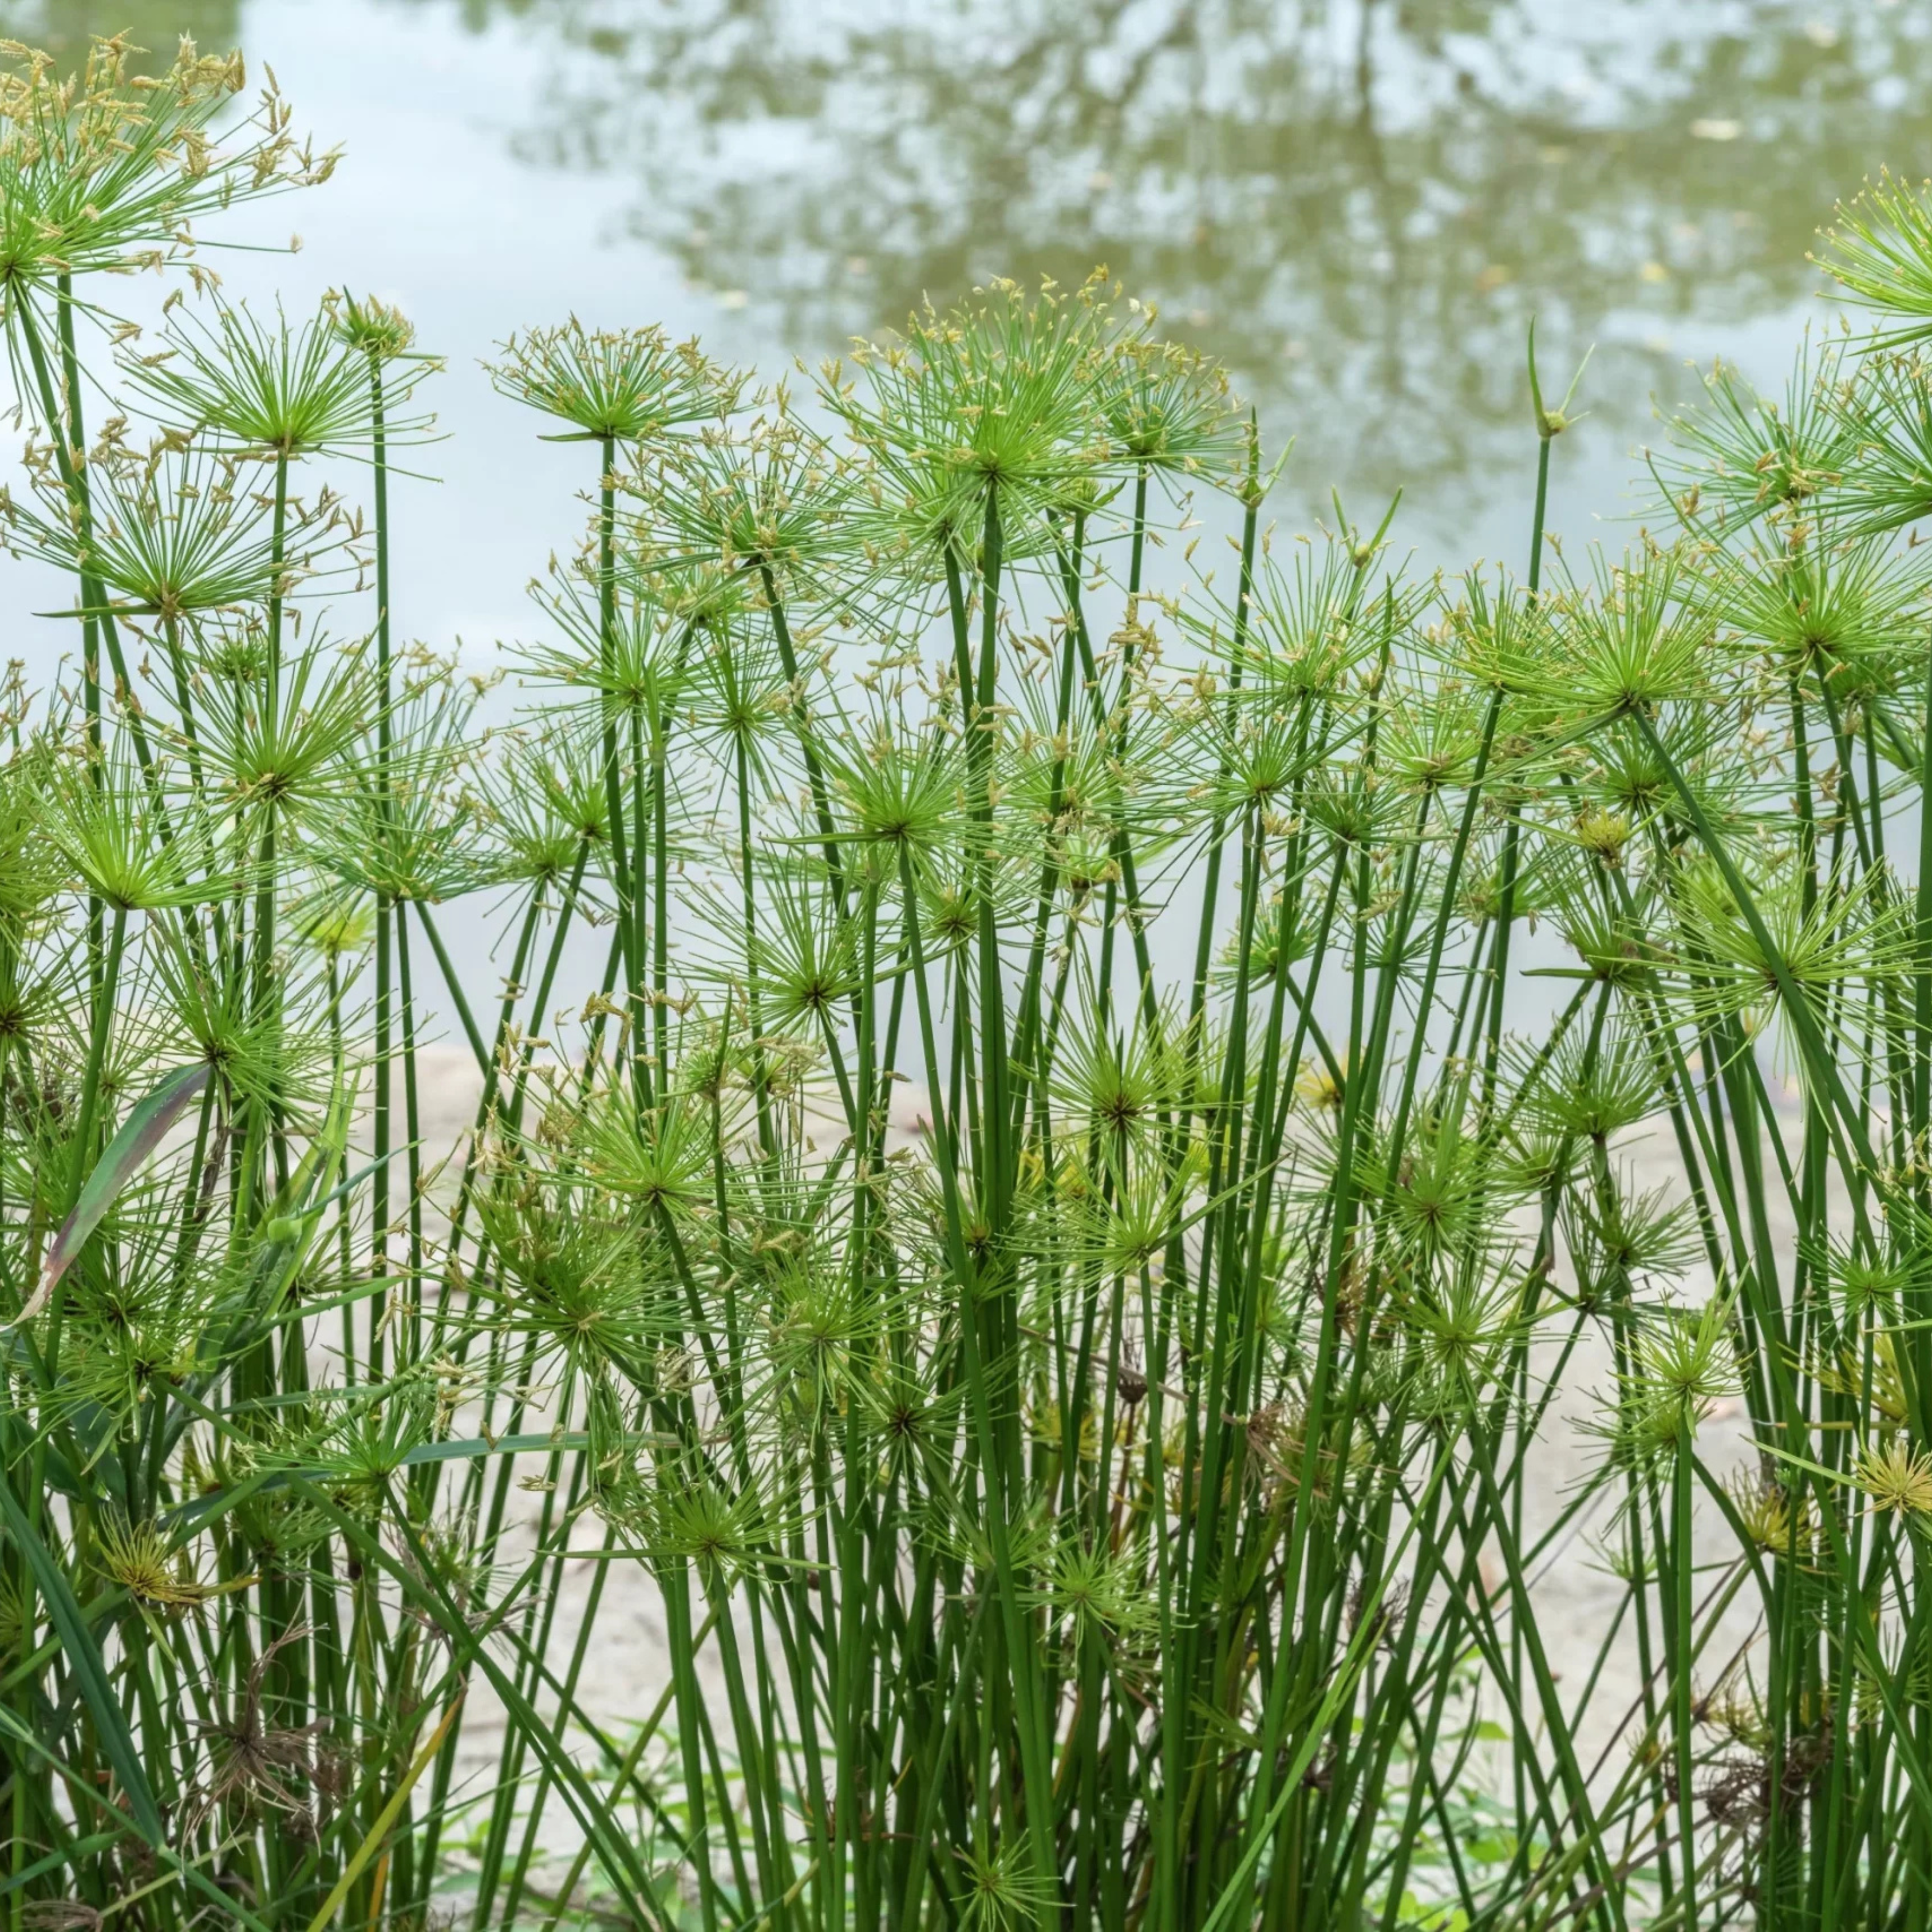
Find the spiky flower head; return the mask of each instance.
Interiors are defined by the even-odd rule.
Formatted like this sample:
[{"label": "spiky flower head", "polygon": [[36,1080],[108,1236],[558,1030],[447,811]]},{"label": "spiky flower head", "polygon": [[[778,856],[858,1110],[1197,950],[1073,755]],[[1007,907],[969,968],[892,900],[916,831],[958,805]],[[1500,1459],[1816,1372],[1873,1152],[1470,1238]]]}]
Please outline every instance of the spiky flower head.
[{"label": "spiky flower head", "polygon": [[1636,1352],[1642,1383],[1664,1411],[1694,1428],[1718,1400],[1733,1392],[1738,1386],[1732,1309],[1729,1300],[1718,1297],[1695,1312],[1671,1306],[1659,1310],[1640,1331]]},{"label": "spiky flower head", "polygon": [[341,334],[329,304],[292,326],[278,308],[272,321],[263,320],[244,304],[232,305],[217,299],[211,322],[182,311],[170,320],[159,351],[122,357],[125,380],[157,417],[177,433],[218,440],[245,455],[289,461],[316,454],[362,456],[373,443],[379,422],[390,446],[427,441],[434,433],[434,418],[407,407],[423,367],[416,362],[391,368],[372,384],[368,356]]},{"label": "spiky flower head", "polygon": [[1034,296],[1004,278],[974,290],[965,302],[943,311],[928,304],[911,316],[899,337],[854,345],[855,383],[835,367],[820,383],[820,394],[875,469],[871,504],[886,554],[948,554],[971,568],[990,514],[1009,555],[1043,541],[1036,513],[1059,506],[1069,488],[1106,466],[1115,457],[1100,404],[1108,352],[1107,325],[1093,284],[1070,295],[1048,280]]},{"label": "spiky flower head", "polygon": [[1810,1560],[1816,1531],[1815,1514],[1808,1498],[1801,1494],[1789,1477],[1762,1469],[1738,1476],[1726,1486],[1738,1522],[1754,1545],[1767,1555],[1803,1562]]},{"label": "spiky flower head", "polygon": [[1900,1435],[1877,1447],[1868,1446],[1859,1451],[1856,1466],[1856,1480],[1870,1499],[1869,1508],[1874,1514],[1896,1514],[1919,1523],[1932,1516],[1932,1453],[1915,1448]]},{"label": "spiky flower head", "polygon": [[1149,340],[1139,328],[1118,338],[1099,379],[1102,418],[1112,445],[1135,471],[1157,473],[1172,480],[1202,479],[1219,488],[1235,490],[1243,487],[1250,467],[1251,440],[1249,427],[1243,422],[1223,368],[1199,352],[1177,344]]},{"label": "spiky flower head", "polygon": [[[416,334],[413,326],[398,307],[371,296],[357,297],[345,291],[331,291],[323,301],[340,339],[378,364],[397,359],[412,352]],[[434,362],[436,358],[418,356],[415,359]]]},{"label": "spiky flower head", "polygon": [[48,474],[35,478],[39,511],[0,491],[0,523],[10,549],[91,579],[100,586],[100,602],[82,607],[81,615],[158,619],[164,628],[219,614],[232,615],[291,593],[302,576],[322,567],[346,542],[346,525],[329,494],[284,508],[280,530],[274,529],[272,504],[260,497],[233,452],[194,445],[158,448],[145,460],[122,452],[98,457],[88,466],[88,514],[78,517],[67,489]]},{"label": "spiky flower head", "polygon": [[1724,540],[1766,519],[1788,530],[1820,496],[1840,484],[1858,452],[1860,435],[1846,414],[1843,368],[1846,345],[1834,336],[1816,344],[1808,332],[1781,400],[1761,394],[1733,364],[1718,361],[1703,376],[1704,400],[1670,418],[1668,448],[1648,454],[1648,467],[1670,511],[1686,530],[1702,538]]},{"label": "spiky flower head", "polygon": [[745,379],[709,358],[694,339],[676,344],[656,325],[622,330],[591,330],[574,317],[562,326],[513,335],[501,345],[501,360],[484,366],[500,393],[573,426],[546,440],[639,443],[671,430],[726,418],[739,404]]},{"label": "spiky flower head", "polygon": [[254,112],[222,139],[210,130],[246,80],[241,56],[205,56],[185,38],[168,73],[155,79],[129,73],[131,43],[121,34],[94,41],[80,74],[62,79],[51,56],[11,40],[0,41],[0,285],[8,297],[49,290],[58,279],[189,261],[193,254],[192,222],[239,202],[327,179],[338,159],[335,150],[319,154],[290,133],[290,110],[272,81]]},{"label": "spiky flower head", "polygon": [[105,753],[82,754],[64,764],[58,777],[46,830],[81,886],[122,913],[148,913],[191,905],[224,896],[232,881],[207,842],[206,823],[182,824],[170,818],[140,773],[124,740],[118,738]]},{"label": "spiky flower head", "polygon": [[790,412],[782,390],[778,408],[739,434],[711,423],[668,446],[668,452],[646,451],[638,469],[624,472],[625,487],[645,502],[652,541],[664,564],[703,563],[757,578],[760,602],[798,590],[828,588],[838,581],[838,567],[854,562],[854,548],[847,517],[855,481],[850,460]]},{"label": "spiky flower head", "polygon": [[1887,346],[1920,341],[1932,335],[1932,185],[1910,184],[1883,170],[1848,202],[1839,203],[1819,260],[1854,304],[1874,312],[1878,319],[1879,341]]},{"label": "spiky flower head", "polygon": [[130,1522],[124,1514],[111,1511],[104,1515],[95,1532],[95,1561],[105,1576],[146,1607],[172,1612],[201,1604],[214,1592],[194,1576],[186,1547],[172,1547],[156,1524],[149,1521]]},{"label": "spiky flower head", "polygon": [[1522,688],[1570,716],[1577,728],[1594,728],[1635,713],[1652,718],[1666,705],[1695,703],[1711,689],[1722,660],[1719,634],[1706,608],[1696,597],[1684,553],[1646,542],[1616,562],[1596,554],[1588,580],[1572,580],[1558,592],[1548,611],[1555,646],[1541,667],[1531,670]]},{"label": "spiky flower head", "polygon": [[1024,1838],[1018,1837],[989,1852],[974,1846],[956,1852],[962,1876],[952,1899],[962,1932],[1016,1932],[1045,1923],[1054,1909],[1055,1901],[1037,1870]]}]

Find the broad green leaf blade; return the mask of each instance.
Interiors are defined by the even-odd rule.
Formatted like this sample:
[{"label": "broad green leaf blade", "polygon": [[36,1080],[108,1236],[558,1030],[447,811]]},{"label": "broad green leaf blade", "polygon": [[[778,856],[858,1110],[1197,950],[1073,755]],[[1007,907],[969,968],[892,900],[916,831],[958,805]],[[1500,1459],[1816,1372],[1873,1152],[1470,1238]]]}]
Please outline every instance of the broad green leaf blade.
[{"label": "broad green leaf blade", "polygon": [[208,1078],[210,1069],[206,1064],[180,1069],[166,1077],[134,1108],[82,1186],[78,1198],[47,1252],[37,1288],[14,1323],[32,1320],[45,1306],[52,1292],[122,1190],[146,1163],[166,1134]]},{"label": "broad green leaf blade", "polygon": [[64,1575],[6,1484],[0,1482],[0,1524],[22,1552],[61,1640],[67,1664],[76,1675],[103,1746],[128,1801],[130,1813],[144,1836],[155,1845],[164,1842],[164,1822],[118,1702],[112,1695],[101,1655]]}]

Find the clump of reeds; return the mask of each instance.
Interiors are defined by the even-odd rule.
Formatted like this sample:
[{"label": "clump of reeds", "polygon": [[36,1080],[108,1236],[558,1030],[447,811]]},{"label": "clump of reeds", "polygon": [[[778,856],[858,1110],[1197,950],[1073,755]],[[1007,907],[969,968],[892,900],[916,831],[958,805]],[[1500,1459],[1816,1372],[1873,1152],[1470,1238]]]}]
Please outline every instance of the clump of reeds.
[{"label": "clump of reeds", "polygon": [[[822,371],[806,409],[650,329],[542,328],[502,346],[494,380],[584,451],[587,538],[542,590],[550,640],[521,657],[522,709],[492,735],[455,669],[391,637],[388,485],[433,368],[397,314],[345,296],[296,324],[226,303],[188,224],[326,173],[272,89],[237,124],[240,63],[194,56],[148,83],[104,42],[75,80],[16,48],[0,94],[0,286],[28,452],[2,510],[10,546],[65,572],[78,674],[8,700],[0,775],[0,1906],[8,1926],[1027,1928],[1916,1925],[1932,1907],[1932,1603],[1916,1568],[1932,1516],[1932,898],[1888,856],[1932,824],[1927,576],[1904,531],[1932,506],[1932,214],[1889,182],[1847,214],[1831,260],[1882,328],[1811,353],[1778,408],[1724,370],[1656,462],[1658,527],[1574,572],[1543,536],[1551,447],[1569,422],[1529,374],[1538,458],[1525,577],[1408,580],[1379,527],[1283,542],[1264,514],[1278,466],[1222,377],[1108,286],[986,288]],[[1563,1682],[1537,1621],[1540,1576],[1586,1521],[1621,1582],[1596,1670]],[[1592,1343],[1607,1355],[1594,1472],[1550,1512],[1531,1477]],[[423,1144],[424,1042],[439,1009],[474,1053],[482,1098],[460,1148]],[[642,1592],[662,1614],[664,1688],[628,1701],[595,1669],[599,1612]],[[509,913],[501,1010],[471,1010],[437,909],[487,892]],[[100,278],[150,263],[194,284],[158,339],[116,322]],[[1670,1132],[1682,1184],[1646,1191],[1623,1150],[1644,1122]],[[1520,970],[1534,920],[1568,942],[1555,1001]],[[1175,544],[1213,491],[1240,526],[1225,557]],[[1754,1460],[1723,1465],[1700,1425],[1741,1401]],[[463,1723],[499,1711],[494,1774],[458,1774]],[[552,1010],[567,958],[604,962],[580,1016]],[[316,468],[347,457],[370,486],[366,520]],[[560,1612],[566,1564],[590,1558],[588,1597]],[[1635,1696],[1606,1663],[1634,1632]]]}]

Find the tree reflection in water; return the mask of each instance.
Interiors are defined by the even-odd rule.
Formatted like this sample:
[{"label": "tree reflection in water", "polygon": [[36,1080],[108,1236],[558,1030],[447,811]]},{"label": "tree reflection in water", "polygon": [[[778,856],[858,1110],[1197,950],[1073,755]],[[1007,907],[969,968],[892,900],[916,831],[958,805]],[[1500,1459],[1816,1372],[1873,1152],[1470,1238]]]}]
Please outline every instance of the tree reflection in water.
[{"label": "tree reflection in water", "polygon": [[0,32],[53,54],[64,66],[83,57],[92,38],[122,34],[147,57],[136,59],[136,70],[164,72],[172,60],[180,37],[190,36],[204,50],[224,52],[244,42],[241,0],[0,0]]},{"label": "tree reflection in water", "polygon": [[[1589,389],[1600,454],[1622,478],[1626,447],[1647,434],[1648,395],[1684,394],[1683,354],[1735,340],[1739,324],[1774,315],[1780,356],[1792,308],[1816,286],[1804,252],[1834,200],[1882,163],[1914,172],[1932,141],[1932,9],[1904,0],[456,0],[469,28],[506,28],[504,58],[539,62],[538,109],[508,137],[532,164],[634,178],[628,224],[698,285],[751,308],[764,336],[817,355],[996,272],[1076,280],[1097,262],[1162,307],[1171,328],[1227,359],[1275,429],[1299,435],[1296,474],[1373,492],[1408,486],[1412,511],[1458,531],[1487,482],[1523,466],[1522,333],[1533,312],[1553,368],[1599,344]],[[224,46],[250,26],[236,0],[0,0],[0,25],[70,52],[111,25],[157,48],[182,28]],[[448,18],[451,0],[386,0]]]},{"label": "tree reflection in water", "polygon": [[1650,391],[1682,391],[1682,348],[1802,298],[1814,285],[1804,252],[1834,200],[1881,163],[1916,169],[1932,128],[1932,44],[1925,8],[1866,0],[958,0],[951,5],[840,0],[472,0],[472,24],[518,17],[550,47],[541,114],[515,138],[532,160],[634,175],[632,226],[699,284],[744,296],[784,340],[821,350],[994,272],[1073,279],[1103,261],[1300,434],[1303,475],[1343,472],[1369,488],[1408,484],[1425,503],[1522,455],[1522,331],[1534,310],[1554,362],[1600,341],[1592,394],[1624,443],[1643,435]]}]

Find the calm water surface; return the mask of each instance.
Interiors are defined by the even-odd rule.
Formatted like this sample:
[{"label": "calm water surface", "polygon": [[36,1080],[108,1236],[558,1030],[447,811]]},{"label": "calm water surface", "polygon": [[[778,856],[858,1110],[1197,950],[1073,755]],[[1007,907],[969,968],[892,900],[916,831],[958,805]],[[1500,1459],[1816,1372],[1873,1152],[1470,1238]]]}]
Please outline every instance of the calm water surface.
[{"label": "calm water surface", "polygon": [[552,523],[516,414],[488,399],[473,363],[508,328],[574,310],[597,322],[661,319],[774,372],[993,273],[1076,279],[1096,262],[1162,308],[1169,326],[1228,360],[1274,440],[1298,439],[1282,509],[1305,517],[1339,485],[1352,512],[1404,485],[1409,536],[1431,562],[1520,551],[1527,442],[1521,342],[1532,314],[1554,364],[1594,345],[1588,425],[1561,453],[1561,522],[1624,512],[1631,452],[1690,382],[1685,360],[1723,354],[1774,380],[1807,314],[1824,314],[1804,254],[1836,199],[1882,164],[1915,175],[1932,166],[1932,9],[1922,0],[0,0],[6,29],[68,51],[112,26],[158,50],[179,32],[273,62],[306,125],[348,151],[336,183],[274,212],[308,238],[297,260],[243,260],[231,283],[306,295],[344,279],[400,298],[454,365],[441,404],[453,430],[440,507],[424,507],[416,624],[434,633],[523,621],[515,588],[543,548],[506,554],[510,528]]}]

